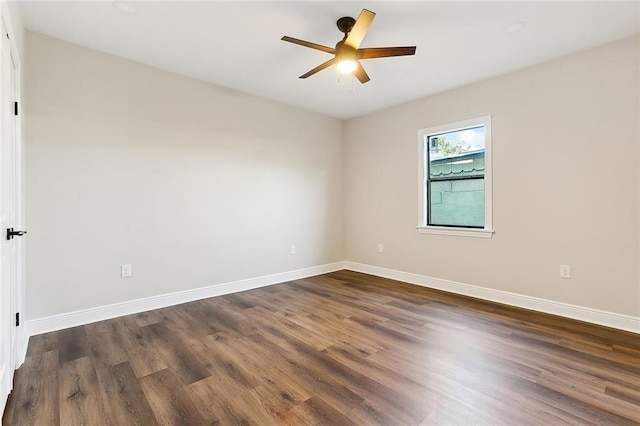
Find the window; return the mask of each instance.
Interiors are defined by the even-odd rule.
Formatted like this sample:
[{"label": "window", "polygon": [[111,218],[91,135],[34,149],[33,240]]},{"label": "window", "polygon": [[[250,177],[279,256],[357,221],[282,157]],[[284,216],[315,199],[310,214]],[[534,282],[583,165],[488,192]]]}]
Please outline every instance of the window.
[{"label": "window", "polygon": [[491,116],[420,130],[418,136],[420,159],[420,198],[418,230],[422,233],[429,233],[490,238],[493,234],[492,221],[491,164]]}]

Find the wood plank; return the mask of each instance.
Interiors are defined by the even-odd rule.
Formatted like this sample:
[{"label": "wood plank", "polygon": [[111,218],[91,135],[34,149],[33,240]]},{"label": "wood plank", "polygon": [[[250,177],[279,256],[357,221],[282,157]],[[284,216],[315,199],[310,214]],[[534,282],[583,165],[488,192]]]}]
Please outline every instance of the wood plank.
[{"label": "wood plank", "polygon": [[228,393],[226,389],[212,377],[210,377],[188,386],[185,390],[185,396],[189,398],[196,407],[201,416],[207,420],[204,424],[241,425],[247,425],[255,423],[251,414],[244,412],[244,407],[234,402],[234,397],[242,393],[232,395]]},{"label": "wood plank", "polygon": [[164,323],[156,323],[141,328],[140,333],[147,337],[152,347],[165,364],[171,366],[172,369],[185,385],[196,382],[209,376],[209,372],[200,361],[182,342]]},{"label": "wood plank", "polygon": [[201,425],[207,422],[202,409],[196,404],[194,399],[189,397],[185,392],[184,386],[181,380],[169,369],[166,369],[161,371],[151,374],[139,379],[139,383],[154,414],[157,423],[164,425]]},{"label": "wood plank", "polygon": [[102,393],[94,367],[89,357],[82,357],[66,362],[60,369],[58,377],[59,387],[59,397],[60,425],[107,425],[109,418],[103,404]]},{"label": "wood plank", "polygon": [[85,328],[84,325],[63,330],[57,332],[58,336],[58,358],[61,366],[65,363],[89,355],[89,345]]},{"label": "wood plank", "polygon": [[104,406],[108,408],[109,423],[116,425],[153,425],[157,423],[152,410],[145,397],[142,389],[129,363],[124,362],[115,366],[105,365],[97,369],[97,374],[100,385]]},{"label": "wood plank", "polygon": [[501,424],[640,425],[640,336],[634,334],[349,271],[338,272],[152,311],[31,337],[25,364],[18,370],[2,423],[6,425],[142,424],[341,424],[382,425]]},{"label": "wood plank", "polygon": [[58,337],[58,332],[52,332],[33,336],[30,337],[28,344],[27,357],[36,355],[41,354],[45,352],[56,350],[58,349],[59,338]]},{"label": "wood plank", "polygon": [[[27,358],[24,364],[17,372],[14,380],[15,386],[10,398],[10,402],[13,406],[11,416],[3,417],[3,424],[28,425],[59,425],[58,377],[59,373],[58,350],[44,351],[35,351]],[[42,340],[36,339],[38,346]],[[10,414],[5,411],[5,415]]]},{"label": "wood plank", "polygon": [[357,425],[345,415],[338,411],[318,397],[313,397],[296,406],[294,409],[290,410],[302,420],[302,424],[309,425]]},{"label": "wood plank", "polygon": [[138,378],[166,369],[168,366],[154,348],[148,337],[140,329],[134,319],[130,317],[130,321],[126,321],[127,317],[112,319],[110,321],[115,323],[114,331],[119,335],[113,337],[114,340],[118,339],[122,343],[122,347],[127,355],[127,360]]},{"label": "wood plank", "polygon": [[125,349],[125,344],[121,335],[118,331],[119,324],[114,321],[103,321],[86,325],[85,328],[88,341],[91,347],[91,355],[102,362],[112,366],[128,361],[128,355]]}]

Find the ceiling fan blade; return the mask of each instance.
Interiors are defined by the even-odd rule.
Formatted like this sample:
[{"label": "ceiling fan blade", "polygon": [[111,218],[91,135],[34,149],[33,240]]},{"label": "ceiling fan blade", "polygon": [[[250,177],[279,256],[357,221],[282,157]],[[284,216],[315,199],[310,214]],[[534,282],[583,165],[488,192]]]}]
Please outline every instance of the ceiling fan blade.
[{"label": "ceiling fan blade", "polygon": [[359,50],[359,58],[362,59],[381,58],[385,57],[402,56],[414,55],[416,50],[416,46],[405,46],[403,47],[392,47],[370,48],[364,48]]},{"label": "ceiling fan blade", "polygon": [[336,49],[329,47],[310,42],[290,37],[286,36],[282,36],[281,40],[292,43],[318,50],[329,53],[334,54]]},{"label": "ceiling fan blade", "polygon": [[333,58],[329,60],[318,66],[306,73],[300,76],[299,78],[304,79],[328,67],[334,64],[335,60],[335,58]]},{"label": "ceiling fan blade", "polygon": [[357,64],[356,68],[353,73],[359,81],[363,84],[369,81],[370,79],[368,75],[362,66],[360,62],[357,62]]},{"label": "ceiling fan blade", "polygon": [[363,9],[356,21],[354,25],[344,42],[344,44],[354,49],[358,49],[366,34],[376,14],[366,9]]}]

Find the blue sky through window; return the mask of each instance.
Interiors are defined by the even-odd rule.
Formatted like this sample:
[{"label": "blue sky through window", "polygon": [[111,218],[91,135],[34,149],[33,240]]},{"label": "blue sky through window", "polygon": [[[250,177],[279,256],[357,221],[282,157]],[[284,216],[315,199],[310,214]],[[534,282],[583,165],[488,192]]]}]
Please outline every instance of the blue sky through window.
[{"label": "blue sky through window", "polygon": [[[452,147],[463,147],[463,152],[471,152],[485,149],[485,126],[480,126],[474,128],[464,129],[431,136],[430,139],[435,137],[442,138]],[[430,147],[430,160],[435,160],[451,155],[445,155],[432,145]]]}]

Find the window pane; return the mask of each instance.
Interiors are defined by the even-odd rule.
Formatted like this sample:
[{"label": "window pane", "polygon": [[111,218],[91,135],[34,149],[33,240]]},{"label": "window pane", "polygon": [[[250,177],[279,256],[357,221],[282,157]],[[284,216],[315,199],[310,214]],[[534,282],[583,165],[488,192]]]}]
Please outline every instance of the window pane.
[{"label": "window pane", "polygon": [[430,225],[470,227],[484,227],[485,202],[484,185],[485,157],[485,130],[484,125],[466,129],[432,135],[428,136],[429,158],[429,221]]},{"label": "window pane", "polygon": [[484,126],[477,127],[429,136],[428,141],[429,145],[429,176],[431,179],[436,178],[458,178],[464,176],[483,176],[484,172],[485,130]]},{"label": "window pane", "polygon": [[484,178],[477,179],[466,179],[456,180],[434,181],[430,182],[430,219],[429,224],[433,225],[475,227],[483,227],[485,223],[485,215],[484,203],[485,199],[484,188]]}]

